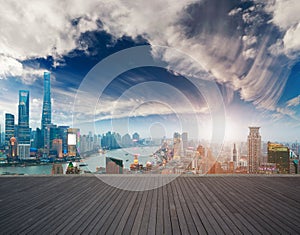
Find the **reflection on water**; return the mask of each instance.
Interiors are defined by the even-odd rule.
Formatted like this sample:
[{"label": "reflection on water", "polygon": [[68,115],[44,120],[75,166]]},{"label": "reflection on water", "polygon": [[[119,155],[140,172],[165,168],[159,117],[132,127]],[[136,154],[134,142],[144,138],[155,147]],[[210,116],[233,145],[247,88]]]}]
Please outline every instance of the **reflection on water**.
[{"label": "reflection on water", "polygon": [[51,174],[52,165],[50,164],[51,165],[46,165],[28,166],[24,167],[20,166],[16,166],[0,167],[0,174],[4,174],[7,172],[12,174],[16,174],[35,175],[47,175]]},{"label": "reflection on water", "polygon": [[96,153],[83,160],[88,164],[87,169],[92,172],[95,172],[97,167],[105,167],[105,158],[108,157],[112,157],[114,158],[123,160],[123,162],[124,168],[129,169],[130,165],[131,164],[132,164],[134,159],[134,155],[138,155],[139,164],[141,164],[145,165],[147,161],[152,161],[154,160],[152,156],[152,154],[160,147],[156,146],[153,146],[149,147],[139,147],[127,148],[110,151],[104,154]]}]

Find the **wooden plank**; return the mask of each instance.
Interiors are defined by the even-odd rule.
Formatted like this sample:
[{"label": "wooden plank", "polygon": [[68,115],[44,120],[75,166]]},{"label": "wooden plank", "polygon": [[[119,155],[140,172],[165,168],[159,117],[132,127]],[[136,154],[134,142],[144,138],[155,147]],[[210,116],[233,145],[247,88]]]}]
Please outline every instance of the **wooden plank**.
[{"label": "wooden plank", "polygon": [[[42,209],[41,206],[42,205],[46,206],[45,201],[48,201],[50,197],[54,197],[58,195],[52,194],[49,191],[48,194],[38,194],[38,196],[35,201],[29,200],[30,204],[28,202],[26,206],[21,206],[17,208],[13,208],[15,209],[15,213],[18,213],[18,217],[20,221],[24,221],[24,223],[18,223],[18,228],[20,231],[24,228],[26,227],[30,227],[29,225],[35,226],[43,220],[45,215],[46,217],[49,213],[49,211]],[[15,220],[11,220],[10,222],[6,222],[6,227],[9,228],[14,229],[15,227]],[[28,197],[24,197],[23,199],[25,202],[29,199],[31,198],[28,194]],[[53,200],[51,205],[55,206],[59,205],[59,203],[55,203]],[[63,197],[67,196],[63,192],[61,195]],[[53,207],[49,210],[52,212]],[[58,188],[62,186],[58,185]],[[6,219],[5,221],[1,222],[5,223]],[[47,191],[42,190],[45,192]],[[10,218],[9,216],[8,219]]]},{"label": "wooden plank", "polygon": [[[267,218],[259,211],[257,209],[254,202],[251,197],[249,197],[245,194],[243,194],[246,190],[245,188],[242,193],[242,194],[232,198],[232,199],[235,203],[239,203],[239,198],[242,198],[248,202],[246,203],[240,203],[239,205],[240,207],[244,207],[246,209],[242,209],[243,213],[248,214],[247,219],[252,225],[252,227],[258,228],[260,232],[276,234],[278,233],[273,227],[268,224],[272,222]],[[222,186],[222,188],[224,184],[227,187],[226,192],[229,188],[233,189],[232,184],[233,186],[233,182],[228,178],[225,180],[221,181],[223,182]],[[252,195],[256,192],[251,190],[248,194]],[[222,190],[219,184],[219,186],[220,190]],[[215,183],[220,184],[220,182]],[[258,196],[259,198],[259,195],[255,195]],[[249,189],[249,184],[248,187]],[[224,197],[223,195],[222,198]]]},{"label": "wooden plank", "polygon": [[123,218],[127,218],[127,216],[126,212],[131,210],[132,207],[136,200],[138,192],[131,192],[128,198],[130,198],[128,203],[123,201],[122,200],[123,206],[120,210],[115,212],[115,217],[112,213],[111,216],[112,217],[108,220],[112,222],[111,223],[107,231],[105,231],[105,234],[121,234],[116,232],[116,231],[118,227],[116,226],[119,226],[119,228],[126,225],[124,224],[126,223],[121,224],[122,222],[127,221]]},{"label": "wooden plank", "polygon": [[163,211],[164,224],[163,233],[166,234],[172,234],[172,227],[170,214],[170,210],[169,197],[167,187],[165,184],[162,188],[163,194],[163,206],[164,204]]},{"label": "wooden plank", "polygon": [[[282,207],[282,211],[280,212],[281,216],[277,217],[278,209],[280,210],[281,205],[276,203],[276,208],[274,207],[274,203],[271,203],[275,196],[270,193],[266,194],[262,191],[257,189],[257,184],[248,184],[247,189],[243,190],[244,195],[243,196],[244,199],[248,199],[250,206],[246,211],[253,214],[253,218],[255,219],[260,217],[261,219],[257,221],[267,230],[272,233],[293,233],[296,231],[292,229],[296,226],[295,225],[289,226],[291,225],[285,225],[282,223],[286,220],[282,220],[282,214],[285,214],[286,207]],[[253,194],[254,193],[257,195],[254,197],[248,196]],[[285,200],[284,196],[281,200]],[[293,218],[290,219],[293,220]]]},{"label": "wooden plank", "polygon": [[152,206],[150,208],[150,214],[148,228],[147,234],[151,235],[155,235],[156,225],[157,206],[158,205],[157,201],[158,195],[158,189],[156,188],[157,189],[153,189],[153,194],[152,203],[151,201]]},{"label": "wooden plank", "polygon": [[160,187],[156,190],[158,190],[157,207],[156,214],[156,234],[163,234],[163,223],[164,225],[163,209],[164,205],[162,187]]},{"label": "wooden plank", "polygon": [[186,180],[188,181],[187,182],[186,186],[188,187],[187,193],[188,191],[191,199],[191,206],[196,209],[194,210],[198,213],[194,214],[195,220],[196,220],[197,216],[201,222],[202,226],[200,224],[200,228],[202,231],[201,227],[203,227],[205,230],[207,234],[216,234],[214,229],[209,221],[209,215],[206,214],[206,209],[202,204],[202,203],[199,199],[198,191],[197,191],[196,187],[195,182]]},{"label": "wooden plank", "polygon": [[[251,234],[247,227],[237,218],[236,214],[240,213],[239,212],[238,208],[233,207],[229,206],[228,208],[228,199],[226,196],[230,194],[230,188],[227,188],[227,193],[224,193],[219,190],[213,190],[214,194],[209,190],[208,192],[209,196],[213,198],[216,203],[215,207],[217,211],[220,215],[225,221],[234,234]],[[212,184],[209,185],[211,189],[213,188],[215,182],[213,180]],[[238,200],[233,203],[238,204]],[[219,200],[218,195],[222,196]],[[207,188],[208,185],[209,184],[205,184]]]},{"label": "wooden plank", "polygon": [[131,211],[128,217],[123,219],[126,219],[126,223],[123,232],[122,230],[122,234],[130,234],[135,220],[136,218],[137,212],[139,209],[140,204],[143,194],[142,192],[138,192],[138,195],[136,200],[132,207]]},{"label": "wooden plank", "polygon": [[[252,211],[253,205],[251,200],[250,199],[246,200],[245,195],[235,187],[232,181],[228,181],[228,178],[225,179],[221,178],[220,180],[216,182],[211,179],[212,184],[211,185],[212,188],[215,187],[215,189],[218,188],[219,192],[223,192],[221,197],[220,200],[225,200],[226,194],[227,191],[232,190],[236,190],[236,194],[231,194],[231,198],[226,202],[229,202],[232,207],[236,207],[236,211],[239,211],[233,214],[244,224],[251,233],[257,233],[261,232],[264,233],[268,233],[268,229],[267,231],[264,226],[263,228],[261,225],[256,219],[252,218]],[[241,213],[243,213],[243,216],[241,216]]]},{"label": "wooden plank", "polygon": [[120,199],[119,189],[115,188],[111,188],[113,189],[111,193],[100,203],[98,208],[91,214],[91,218],[90,219],[89,224],[86,225],[85,228],[82,233],[86,234],[90,234],[91,232],[105,213],[108,211],[111,206],[111,204],[115,202]]},{"label": "wooden plank", "polygon": [[199,215],[201,215],[201,218],[204,223],[204,227],[208,229],[212,228],[215,232],[210,231],[209,234],[222,234],[224,233],[221,227],[218,223],[212,212],[213,210],[210,204],[208,203],[203,191],[201,189],[202,184],[203,186],[203,181],[201,180],[206,180],[204,177],[203,179],[196,181],[192,181],[192,178],[186,178],[190,181],[188,182],[194,183],[193,186],[195,190],[195,194],[197,198],[197,204],[194,205],[199,208],[201,211]]},{"label": "wooden plank", "polygon": [[[37,180],[38,180],[43,177],[39,177],[31,180],[29,182],[26,180],[23,185],[19,186],[15,184],[17,183],[11,183],[13,184],[8,187],[13,188],[13,189],[14,193],[11,195],[5,197],[1,202],[2,213],[0,215],[0,221],[5,221],[5,220],[8,216],[10,213],[14,213],[19,208],[26,208],[28,204],[39,203],[43,203],[42,199],[48,200],[49,192],[55,191],[56,194],[57,188],[57,183],[54,181],[43,182],[43,185],[38,184]],[[37,186],[28,191],[24,191],[23,188],[27,183],[27,182],[31,184],[32,183]],[[62,180],[73,180],[70,178],[58,178],[58,179],[61,183],[65,182]],[[14,204],[9,204],[5,202],[9,200],[13,200]],[[17,191],[14,190],[14,189],[18,187],[19,187]],[[18,181],[22,182],[22,178]],[[25,202],[24,198],[28,199]],[[23,192],[18,192],[21,190]],[[21,178],[16,178],[19,179]]]},{"label": "wooden plank", "polygon": [[139,194],[138,192],[134,192],[128,205],[121,219],[118,224],[117,224],[115,229],[112,227],[111,226],[107,233],[108,234],[113,234],[109,232],[111,231],[115,231],[112,233],[117,234],[121,234],[124,229],[125,226],[129,217],[133,207],[137,200],[138,194]]},{"label": "wooden plank", "polygon": [[[85,229],[92,227],[91,223],[98,212],[109,200],[108,198],[110,197],[113,192],[114,188],[109,186],[105,184],[102,185],[106,185],[102,188],[98,187],[100,189],[95,192],[93,193],[97,196],[96,197],[95,201],[91,204],[95,206],[91,206],[88,212],[84,213],[78,222],[74,223],[69,223],[69,227],[72,227],[69,229],[65,229],[61,232],[63,233],[70,234],[74,234],[75,232],[80,234],[81,232],[82,234]],[[85,205],[81,205],[82,208]]]},{"label": "wooden plank", "polygon": [[107,229],[103,226],[105,226],[105,223],[111,224],[113,221],[113,217],[110,217],[110,213],[111,214],[115,211],[119,211],[121,206],[122,206],[122,203],[124,203],[124,199],[129,197],[130,193],[127,191],[118,189],[118,190],[113,193],[118,195],[116,199],[108,203],[109,205],[107,210],[105,210],[99,211],[98,215],[97,216],[97,221],[90,233],[93,234],[99,233],[101,234],[105,234],[100,232],[103,230],[101,229]]},{"label": "wooden plank", "polygon": [[[110,186],[95,177],[60,176],[56,177],[0,177],[0,225],[2,234],[23,234],[27,233],[66,234],[82,233],[115,234],[127,233],[140,234],[154,234],[159,231],[163,234],[206,234],[220,234],[224,233],[239,234],[257,234],[261,233],[284,234],[300,234],[300,197],[300,177],[288,176],[282,177],[240,176],[222,176],[186,177],[178,178],[163,187],[147,191],[137,192],[124,191]],[[141,189],[145,189],[152,185],[159,185],[171,179],[165,176],[155,177],[133,177],[115,176],[111,178],[115,185],[129,187],[135,184]]]},{"label": "wooden plank", "polygon": [[[222,202],[217,197],[208,187],[212,187],[210,186],[212,185],[202,184],[203,188],[205,191],[206,196],[211,199],[210,203],[214,208],[216,214],[219,218],[219,223],[222,223],[222,228],[224,232],[224,233],[229,234],[227,233],[240,234],[246,232],[246,229],[240,230],[241,229],[243,228],[239,222],[237,227],[235,223],[236,219],[234,215],[235,214],[230,213],[230,211],[226,209]],[[238,226],[241,226],[239,230]],[[213,191],[216,192],[218,191]]]},{"label": "wooden plank", "polygon": [[139,232],[142,222],[143,216],[145,213],[145,209],[148,197],[148,191],[143,191],[142,194],[142,198],[140,203],[139,208],[137,212],[136,217],[133,224],[131,231],[131,234],[139,234]]},{"label": "wooden plank", "polygon": [[146,201],[143,213],[141,222],[140,223],[140,228],[138,233],[141,234],[147,234],[149,223],[151,211],[151,207],[153,206],[152,201],[153,199],[154,191],[153,189],[151,190],[147,190],[147,201]]},{"label": "wooden plank", "polygon": [[80,201],[85,202],[86,196],[84,195],[89,194],[90,190],[90,185],[92,185],[92,181],[86,184],[84,189],[80,191],[74,190],[71,191],[64,196],[60,203],[54,204],[50,204],[39,210],[41,217],[36,219],[34,225],[27,229],[21,232],[30,233],[48,233],[56,227],[61,223],[67,219],[71,221],[74,219],[74,215],[78,208],[74,206],[76,201]]},{"label": "wooden plank", "polygon": [[77,205],[73,205],[78,208],[75,212],[71,222],[69,219],[65,219],[63,223],[59,223],[61,224],[55,228],[51,233],[54,234],[60,233],[65,234],[67,233],[72,234],[79,231],[84,229],[85,225],[83,224],[88,224],[87,220],[88,220],[89,215],[90,215],[97,209],[97,205],[99,205],[103,203],[104,199],[105,198],[109,196],[112,191],[112,187],[107,186],[107,185],[102,183],[101,185],[96,185],[86,197],[85,203],[81,202]]},{"label": "wooden plank", "polygon": [[[182,195],[182,194],[178,188],[178,184],[181,179],[179,178],[175,181],[174,181],[171,183],[174,194],[174,198],[177,214],[179,222],[180,229],[182,234],[191,234],[190,231],[189,230],[189,225],[192,226],[194,226],[194,224],[190,224],[191,221],[187,221],[187,211],[185,214],[184,212],[186,208],[185,198]],[[191,227],[192,231],[195,232],[195,228]],[[195,233],[191,233],[193,234],[195,234]]]},{"label": "wooden plank", "polygon": [[174,195],[172,188],[172,183],[174,182],[172,182],[168,184],[167,187],[169,197],[169,201],[170,215],[172,227],[172,234],[181,234],[180,225],[179,227],[179,222],[177,214],[176,206],[175,202]]},{"label": "wooden plank", "polygon": [[[186,199],[186,205],[188,209],[192,219],[195,225],[198,234],[207,234],[207,232],[196,210],[194,204],[195,206],[196,201],[195,197],[193,195],[192,191],[189,186],[191,185],[192,186],[187,180],[186,178],[182,178],[182,182],[180,185],[183,195]],[[191,234],[195,234],[197,233],[193,233]]]}]

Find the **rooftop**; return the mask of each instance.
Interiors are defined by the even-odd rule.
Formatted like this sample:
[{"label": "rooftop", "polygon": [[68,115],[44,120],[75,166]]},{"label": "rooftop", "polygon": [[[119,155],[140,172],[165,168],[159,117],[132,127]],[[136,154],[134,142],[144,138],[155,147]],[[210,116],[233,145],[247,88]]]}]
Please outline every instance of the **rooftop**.
[{"label": "rooftop", "polygon": [[[164,176],[106,176],[91,176],[4,176],[0,177],[0,222],[1,234],[14,234],[18,233],[29,234],[35,233],[42,234],[85,234],[89,233],[108,234],[259,234],[300,234],[300,176],[208,176],[182,176],[178,177]],[[131,185],[141,185],[131,190],[147,189],[143,185],[164,186],[149,190],[135,191],[126,190],[111,186],[116,185],[117,181],[120,187],[130,189]]]}]

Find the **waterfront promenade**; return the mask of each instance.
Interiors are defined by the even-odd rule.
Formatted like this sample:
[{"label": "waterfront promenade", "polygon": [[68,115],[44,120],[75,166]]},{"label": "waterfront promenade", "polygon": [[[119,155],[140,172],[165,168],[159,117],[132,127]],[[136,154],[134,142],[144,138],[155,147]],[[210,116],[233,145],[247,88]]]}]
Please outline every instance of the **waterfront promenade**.
[{"label": "waterfront promenade", "polygon": [[0,234],[7,234],[139,234],[300,234],[300,176],[224,176],[220,175],[200,176],[184,176],[178,177],[162,187],[150,190],[138,191],[123,190],[106,184],[103,179],[107,181],[109,177],[115,182],[122,180],[123,187],[131,188],[130,184],[150,185],[153,180],[157,185],[166,183],[169,176],[132,176],[121,175],[96,177],[92,176],[0,176]]}]

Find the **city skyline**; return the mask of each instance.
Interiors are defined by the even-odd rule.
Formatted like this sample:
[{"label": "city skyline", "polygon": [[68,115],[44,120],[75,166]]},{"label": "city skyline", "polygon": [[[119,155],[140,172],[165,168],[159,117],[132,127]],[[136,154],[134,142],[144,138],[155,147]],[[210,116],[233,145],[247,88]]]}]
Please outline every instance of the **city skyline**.
[{"label": "city skyline", "polygon": [[[186,77],[191,75],[199,79],[212,78],[220,92],[225,112],[225,140],[236,141],[246,141],[249,126],[260,126],[261,140],[268,141],[293,142],[300,139],[300,90],[300,44],[295,40],[299,34],[300,18],[297,14],[300,4],[292,0],[283,2],[241,1],[190,1],[175,3],[169,1],[162,3],[154,1],[150,4],[143,2],[135,4],[116,1],[109,3],[91,1],[82,9],[82,1],[76,1],[72,4],[56,2],[33,4],[12,2],[4,4],[2,13],[0,17],[3,31],[0,41],[0,118],[1,130],[4,131],[5,113],[12,113],[18,121],[18,90],[28,90],[30,94],[30,128],[41,127],[43,99],[43,72],[51,72],[51,95],[52,123],[59,125],[66,125],[81,129],[83,134],[93,130],[72,124],[74,112],[92,122],[97,134],[115,131],[123,134],[136,131],[146,137],[171,136],[175,132],[188,132],[192,138],[210,139],[212,130],[211,106],[207,102],[206,98]],[[74,110],[76,99],[80,93],[80,88],[91,69],[100,62],[120,51],[148,44],[154,50],[156,45],[165,46],[180,52],[153,50],[148,52],[154,59],[158,57],[165,63],[165,67],[157,67],[143,66],[126,71],[115,78],[104,90],[100,98],[87,96],[86,105],[93,103],[95,112],[91,114],[85,110]],[[100,86],[104,78],[100,77],[94,80],[93,85]],[[193,58],[195,63],[186,64],[185,56]],[[149,15],[140,12],[146,5],[149,9]],[[156,19],[150,18],[151,12],[156,14]],[[109,69],[113,70],[120,64],[116,63]],[[5,24],[15,29],[13,34]],[[68,11],[56,11],[57,7]],[[166,13],[169,17],[164,21]],[[9,16],[14,11],[13,17]],[[40,24],[40,19],[45,20]],[[285,9],[284,13],[279,9]]]}]

